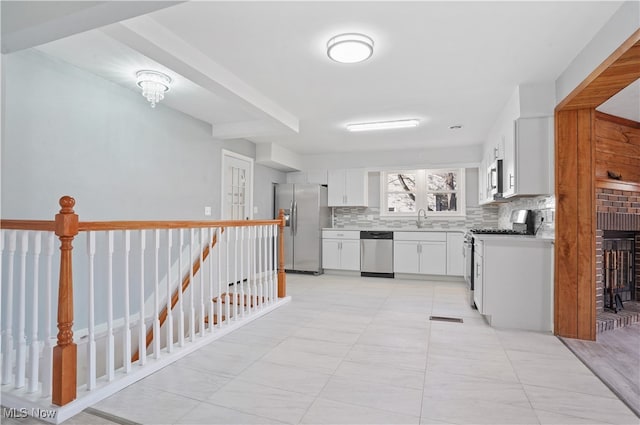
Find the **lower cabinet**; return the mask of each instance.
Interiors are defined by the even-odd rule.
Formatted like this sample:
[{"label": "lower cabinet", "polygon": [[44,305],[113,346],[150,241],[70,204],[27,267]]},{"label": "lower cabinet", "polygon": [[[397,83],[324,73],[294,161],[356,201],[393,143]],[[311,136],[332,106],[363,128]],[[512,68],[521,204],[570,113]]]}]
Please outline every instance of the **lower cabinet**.
[{"label": "lower cabinet", "polygon": [[454,232],[447,232],[447,241],[446,274],[452,276],[464,276],[464,270],[463,247],[464,245],[464,234],[460,232],[452,233]]},{"label": "lower cabinet", "polygon": [[322,263],[324,269],[360,271],[360,243],[358,231],[323,231],[322,250]]},{"label": "lower cabinet", "polygon": [[552,331],[553,297],[553,247],[551,241],[532,238],[528,239],[515,237],[501,238],[488,238],[475,242],[475,264],[474,299],[479,312],[484,315],[491,326],[548,332]]},{"label": "lower cabinet", "polygon": [[447,241],[445,232],[396,232],[394,235],[394,273],[401,273],[443,275],[447,274]]}]

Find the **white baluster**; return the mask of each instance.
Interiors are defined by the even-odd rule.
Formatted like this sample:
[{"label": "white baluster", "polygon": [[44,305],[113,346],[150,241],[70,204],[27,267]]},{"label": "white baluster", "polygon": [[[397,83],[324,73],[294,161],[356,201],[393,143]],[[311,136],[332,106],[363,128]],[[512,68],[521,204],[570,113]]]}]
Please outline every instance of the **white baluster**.
[{"label": "white baluster", "polygon": [[226,252],[225,259],[226,278],[225,285],[225,294],[224,292],[225,300],[225,315],[228,324],[230,321],[230,311],[231,311],[230,307],[229,286],[230,279],[229,264],[229,260],[230,252],[229,247],[230,239],[231,227],[226,228],[226,244],[225,248]]},{"label": "white baluster", "polygon": [[28,246],[28,241],[29,231],[21,231],[21,238],[20,265],[20,273],[18,311],[18,326],[16,362],[16,377],[15,388],[21,388],[25,386],[26,364],[26,334],[25,330],[26,314],[26,269]]},{"label": "white baluster", "polygon": [[145,230],[140,230],[140,276],[139,289],[140,293],[139,308],[139,322],[138,326],[139,332],[139,341],[138,345],[139,359],[139,365],[142,366],[146,363],[146,336],[145,313],[145,269],[144,253],[146,246],[146,234]]},{"label": "white baluster", "polygon": [[214,326],[214,306],[213,302],[214,294],[214,262],[213,258],[214,254],[214,249],[216,249],[220,246],[218,242],[214,247],[213,242],[215,236],[217,241],[218,240],[216,236],[216,232],[215,228],[209,228],[209,233],[208,242],[210,247],[209,256],[209,278],[208,303],[209,311],[208,315],[209,321],[209,331],[213,332]]},{"label": "white baluster", "polygon": [[247,227],[246,230],[246,274],[247,278],[246,286],[247,312],[251,313],[255,306],[254,300],[254,294],[252,290],[252,281],[254,277],[252,274],[252,233],[253,227]]},{"label": "white baluster", "polygon": [[223,237],[221,228],[216,228],[217,240],[217,259],[218,257],[217,266],[217,293],[216,297],[217,303],[217,319],[218,326],[222,326],[222,289],[222,254],[223,242],[222,237]]},{"label": "white baluster", "polygon": [[[1,313],[2,299],[1,295],[3,291],[2,290],[2,266],[4,255],[4,247],[5,231],[1,229],[0,230],[0,320],[1,318]],[[0,334],[0,353],[3,353],[2,352],[2,338]],[[2,369],[2,368],[0,363],[0,374]]]},{"label": "white baluster", "polygon": [[156,359],[160,358],[160,331],[159,308],[159,284],[160,280],[159,273],[159,262],[160,240],[160,230],[155,228],[154,233],[155,237],[154,254],[154,306],[153,329],[153,350],[154,358]]},{"label": "white baluster", "polygon": [[53,270],[53,256],[55,248],[55,234],[51,232],[47,234],[46,247],[46,255],[47,259],[46,272],[45,318],[45,335],[44,340],[45,344],[43,352],[43,371],[42,388],[41,393],[43,397],[47,397],[51,395],[52,385],[53,349],[56,342],[51,332],[53,320],[52,309],[52,292]]},{"label": "white baluster", "polygon": [[42,246],[42,233],[37,231],[34,235],[33,264],[33,284],[32,301],[30,306],[32,314],[31,321],[31,333],[29,349],[29,379],[27,392],[32,393],[38,391],[39,375],[39,353],[40,343],[38,339],[38,317],[39,275],[39,269],[40,257]]},{"label": "white baluster", "polygon": [[266,290],[267,302],[271,303],[273,299],[272,294],[271,264],[270,240],[271,236],[271,226],[265,226],[265,236],[264,240],[265,254],[265,266]]},{"label": "white baluster", "polygon": [[7,295],[6,310],[4,335],[4,341],[2,345],[4,350],[3,354],[2,381],[2,385],[11,383],[13,351],[13,307],[14,301],[13,297],[14,275],[14,257],[17,245],[16,238],[16,231],[12,230],[8,232],[8,262]]},{"label": "white baluster", "polygon": [[95,232],[87,232],[87,250],[89,259],[88,304],[88,339],[87,348],[88,352],[87,381],[87,390],[93,390],[96,385],[96,355],[95,332],[95,315],[94,292],[94,268],[95,250],[96,252],[95,236]]},{"label": "white baluster", "polygon": [[252,289],[252,299],[253,309],[256,310],[258,309],[259,299],[257,292],[258,266],[258,262],[257,241],[257,235],[258,227],[254,226],[251,230],[252,235],[251,240],[251,250],[253,258],[252,264],[253,268]]},{"label": "white baluster", "polygon": [[205,316],[204,293],[205,292],[204,283],[205,279],[203,266],[204,261],[203,256],[203,250],[206,243],[205,236],[205,229],[200,227],[199,232],[200,236],[199,251],[199,273],[200,277],[199,282],[200,282],[199,289],[200,295],[199,316],[198,320],[199,320],[200,335],[205,337],[205,321],[204,323]]},{"label": "white baluster", "polygon": [[272,239],[273,247],[272,251],[273,255],[273,266],[272,270],[273,276],[274,301],[277,301],[278,297],[278,225],[272,225],[273,238]]},{"label": "white baluster", "polygon": [[[167,276],[166,280],[167,282],[167,301],[166,305],[167,313],[165,325],[167,338],[167,350],[169,353],[173,352],[173,328],[172,303],[172,289],[171,260],[172,236],[172,229],[167,229]],[[180,282],[179,280],[177,288],[180,289]],[[177,275],[180,276],[181,272]]]},{"label": "white baluster", "polygon": [[124,233],[124,320],[123,343],[124,368],[125,373],[129,373],[131,369],[131,335],[130,312],[130,273],[129,269],[130,240],[130,230],[125,230]]},{"label": "white baluster", "polygon": [[275,301],[277,297],[278,291],[276,288],[276,285],[278,281],[275,277],[275,249],[276,247],[274,243],[275,229],[274,231],[275,226],[271,225],[273,226],[269,226],[269,251],[271,263],[269,265],[269,276],[271,280],[271,286],[270,290],[271,298],[271,302]]},{"label": "white baluster", "polygon": [[246,305],[245,307],[246,300],[244,292],[244,264],[245,260],[244,256],[245,246],[245,228],[243,225],[240,229],[240,243],[239,247],[240,257],[240,277],[238,282],[239,286],[239,299],[238,301],[240,312],[241,317],[244,318]]},{"label": "white baluster", "polygon": [[264,256],[262,248],[263,247],[262,242],[263,230],[264,226],[259,226],[257,229],[257,234],[256,238],[258,262],[258,269],[259,273],[258,278],[258,293],[259,307],[262,308],[264,300],[264,287],[263,283],[264,275],[263,264],[264,260],[263,256]]},{"label": "white baluster", "polygon": [[233,252],[234,258],[234,269],[233,292],[233,319],[236,320],[238,319],[238,306],[239,302],[238,295],[238,242],[238,227],[234,227],[234,248]]},{"label": "white baluster", "polygon": [[107,327],[106,368],[106,375],[109,382],[113,380],[115,375],[115,344],[113,330],[113,264],[114,242],[114,235],[112,230],[107,231],[107,243],[108,247],[107,268]]},{"label": "white baluster", "polygon": [[184,332],[185,328],[184,321],[183,293],[182,284],[182,279],[184,267],[183,259],[184,253],[183,254],[184,246],[184,229],[179,229],[179,265],[178,288],[178,326],[179,330],[178,335],[178,343],[180,347],[184,347]]},{"label": "white baluster", "polygon": [[194,281],[193,266],[192,266],[195,254],[194,252],[195,238],[195,229],[191,228],[190,231],[190,247],[189,266],[190,286],[189,291],[190,297],[189,301],[190,301],[189,333],[191,342],[195,341],[195,313],[194,288],[195,284]]}]

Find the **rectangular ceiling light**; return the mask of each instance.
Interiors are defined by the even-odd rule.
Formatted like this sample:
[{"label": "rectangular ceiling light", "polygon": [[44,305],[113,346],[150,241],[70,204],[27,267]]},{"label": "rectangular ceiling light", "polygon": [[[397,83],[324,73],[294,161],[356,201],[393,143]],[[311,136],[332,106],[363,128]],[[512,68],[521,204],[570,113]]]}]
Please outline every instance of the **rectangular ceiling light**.
[{"label": "rectangular ceiling light", "polygon": [[415,127],[419,125],[419,119],[403,119],[405,120],[385,121],[377,122],[361,123],[347,124],[347,129],[352,132],[365,131],[377,130],[394,129]]}]

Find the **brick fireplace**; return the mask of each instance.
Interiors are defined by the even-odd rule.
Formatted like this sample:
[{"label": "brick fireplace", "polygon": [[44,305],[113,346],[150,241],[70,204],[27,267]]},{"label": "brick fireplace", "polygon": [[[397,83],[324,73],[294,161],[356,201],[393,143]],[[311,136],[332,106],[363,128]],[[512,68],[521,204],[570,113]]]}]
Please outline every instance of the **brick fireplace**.
[{"label": "brick fireplace", "polygon": [[[640,303],[640,192],[601,188],[597,188],[596,193],[596,210],[597,214],[596,247],[596,311],[598,318],[598,331],[605,330],[634,323],[640,321],[640,314],[636,314]],[[605,291],[605,280],[611,281],[619,278],[620,273],[612,273],[613,267],[617,269],[623,267],[631,273],[634,287],[617,291],[625,309],[615,314],[615,302],[612,309],[611,294],[609,290]],[[603,318],[607,318],[610,323],[604,323]],[[619,253],[618,257],[611,257],[614,253]],[[626,251],[633,253],[627,257]]]}]

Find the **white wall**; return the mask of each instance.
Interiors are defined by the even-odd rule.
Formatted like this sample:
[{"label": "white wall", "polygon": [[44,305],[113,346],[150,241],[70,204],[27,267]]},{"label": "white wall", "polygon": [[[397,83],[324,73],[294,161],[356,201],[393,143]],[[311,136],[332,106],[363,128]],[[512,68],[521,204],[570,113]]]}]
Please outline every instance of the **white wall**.
[{"label": "white wall", "polygon": [[[212,138],[210,125],[160,104],[153,110],[140,94],[32,50],[3,55],[3,91],[2,196],[2,218],[51,219],[58,209],[58,197],[68,194],[76,197],[76,211],[82,220],[149,219],[204,219],[204,206],[212,206],[213,218],[219,218],[221,147],[255,158],[255,145],[245,140],[221,142]],[[256,175],[254,191],[258,195],[271,188],[271,180],[284,181],[285,174],[262,166]],[[261,178],[268,173],[269,179]]]},{"label": "white wall", "polygon": [[482,146],[477,145],[473,146],[425,149],[401,149],[386,151],[358,152],[346,153],[306,155],[302,156],[303,171],[323,169],[352,168],[367,168],[396,167],[400,166],[408,168],[434,168],[438,166],[475,166],[481,161]]},{"label": "white wall", "polygon": [[556,98],[559,103],[627,39],[640,28],[640,2],[634,0],[624,2],[618,10],[596,35],[576,57],[556,81]]}]

